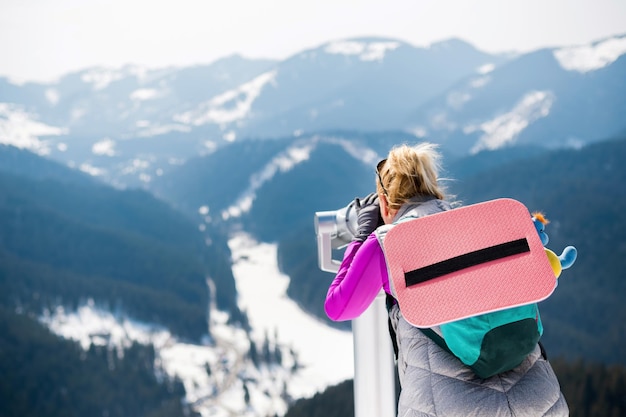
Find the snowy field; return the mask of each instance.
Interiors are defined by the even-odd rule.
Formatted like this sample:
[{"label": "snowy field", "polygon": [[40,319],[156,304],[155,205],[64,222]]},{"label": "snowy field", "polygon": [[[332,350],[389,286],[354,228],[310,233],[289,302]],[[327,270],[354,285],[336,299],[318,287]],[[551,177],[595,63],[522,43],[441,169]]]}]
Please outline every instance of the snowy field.
[{"label": "snowy field", "polygon": [[[182,379],[185,388],[187,403],[204,417],[215,417],[284,415],[287,410],[286,394],[293,399],[308,398],[330,386],[354,377],[354,361],[352,333],[333,329],[301,310],[286,294],[289,278],[278,271],[276,245],[256,242],[245,234],[239,234],[229,241],[234,263],[233,271],[239,296],[239,307],[247,312],[252,329],[250,336],[259,348],[267,336],[276,348],[282,351],[283,365],[254,367],[247,356],[251,343],[243,330],[226,325],[228,315],[219,311],[211,311],[211,330],[213,341],[196,345],[181,342],[167,330],[147,323],[142,323],[99,309],[90,301],[75,311],[66,311],[61,307],[43,314],[40,320],[54,332],[66,338],[78,341],[85,350],[92,344],[108,346],[119,355],[134,341],[155,346],[157,371]],[[301,366],[295,373],[290,369],[296,361]],[[327,281],[319,284],[327,286],[332,278],[330,273]],[[246,391],[249,395],[249,402],[244,401]]]},{"label": "snowy field", "polygon": [[[240,301],[240,308],[248,312],[254,338],[260,341],[265,331],[272,335],[276,332],[280,344],[292,347],[298,354],[298,361],[305,367],[291,383],[290,389],[296,397],[309,397],[329,385],[333,385],[353,377],[354,360],[352,334],[347,332],[330,328],[318,319],[304,312],[286,294],[289,278],[279,272],[277,265],[277,247],[273,244],[257,243],[248,236],[242,234],[231,239],[229,244],[235,263],[233,269]],[[333,275],[328,273],[328,280],[318,285],[329,286]]]}]

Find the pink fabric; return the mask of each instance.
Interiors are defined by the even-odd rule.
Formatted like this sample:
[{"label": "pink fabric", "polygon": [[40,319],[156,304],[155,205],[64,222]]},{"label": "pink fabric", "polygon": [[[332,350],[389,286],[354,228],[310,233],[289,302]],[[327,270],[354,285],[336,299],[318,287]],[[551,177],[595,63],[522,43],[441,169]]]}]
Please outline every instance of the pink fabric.
[{"label": "pink fabric", "polygon": [[[387,233],[384,242],[397,299],[406,320],[418,327],[430,327],[476,315],[541,301],[548,297],[556,288],[556,280],[528,210],[522,203],[511,199],[497,199],[435,214],[398,224]],[[405,273],[478,250],[513,241],[525,238],[531,250],[450,273],[407,288],[405,281]]]},{"label": "pink fabric", "polygon": [[328,317],[334,321],[342,321],[355,319],[365,311],[383,288],[389,294],[389,282],[384,255],[375,234],[371,234],[363,243],[355,241],[346,248],[341,266],[329,288],[325,302],[325,310]]}]

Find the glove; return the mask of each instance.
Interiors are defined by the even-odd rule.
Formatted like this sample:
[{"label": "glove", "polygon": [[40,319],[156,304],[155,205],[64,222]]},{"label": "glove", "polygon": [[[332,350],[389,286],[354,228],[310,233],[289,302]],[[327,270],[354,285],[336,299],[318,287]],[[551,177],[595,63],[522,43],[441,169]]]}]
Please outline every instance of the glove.
[{"label": "glove", "polygon": [[384,223],[383,222],[380,211],[380,207],[377,193],[372,193],[362,199],[356,198],[354,202],[355,210],[357,214],[357,220],[358,224],[357,228],[357,232],[353,240],[362,242],[366,240],[369,235],[379,226]]}]

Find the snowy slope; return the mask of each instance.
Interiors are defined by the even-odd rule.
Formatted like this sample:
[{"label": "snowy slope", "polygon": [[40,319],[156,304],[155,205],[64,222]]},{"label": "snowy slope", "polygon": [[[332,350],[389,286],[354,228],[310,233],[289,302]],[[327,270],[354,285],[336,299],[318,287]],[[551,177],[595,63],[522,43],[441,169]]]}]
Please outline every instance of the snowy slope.
[{"label": "snowy slope", "polygon": [[[166,375],[178,377],[183,381],[187,395],[186,400],[200,415],[218,417],[284,415],[290,401],[301,398],[308,398],[330,386],[353,377],[353,345],[351,333],[331,328],[301,310],[285,293],[289,278],[281,274],[276,263],[276,245],[264,243],[260,244],[244,234],[238,234],[229,241],[234,263],[233,270],[239,295],[240,306],[249,316],[252,330],[248,336],[244,330],[227,324],[228,316],[212,308],[210,325],[213,338],[200,345],[189,344],[178,339],[167,330],[147,323],[142,323],[98,309],[90,301],[75,311],[66,311],[61,307],[42,316],[40,320],[58,335],[75,340],[87,351],[91,344],[108,346],[119,356],[134,341],[144,344],[153,344],[156,352],[155,368]],[[264,364],[255,367],[249,356],[250,339],[260,348],[267,338],[274,349],[280,349],[282,364]],[[246,404],[246,391],[250,399]]]}]

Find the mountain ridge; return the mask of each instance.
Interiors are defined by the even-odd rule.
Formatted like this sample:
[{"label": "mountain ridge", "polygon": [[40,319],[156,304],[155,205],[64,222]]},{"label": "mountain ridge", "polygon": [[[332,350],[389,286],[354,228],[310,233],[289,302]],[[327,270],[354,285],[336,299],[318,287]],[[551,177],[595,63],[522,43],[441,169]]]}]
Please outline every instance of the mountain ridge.
[{"label": "mountain ridge", "polygon": [[482,149],[525,144],[554,148],[578,146],[624,131],[623,111],[626,35],[616,35],[584,46],[545,48],[522,54],[488,54],[459,39],[450,39],[423,49],[397,39],[382,37],[362,37],[331,41],[295,54],[281,61],[251,60],[238,56],[227,57],[207,65],[146,71],[132,66],[118,71],[88,70],[68,75],[57,84],[16,86],[5,80],[0,83],[0,93],[5,102],[0,107],[0,141],[31,149],[54,160],[77,167],[119,187],[149,187],[149,182],[192,157],[208,154],[233,141],[261,138],[269,139],[331,131],[402,132],[438,143],[459,156]]}]

